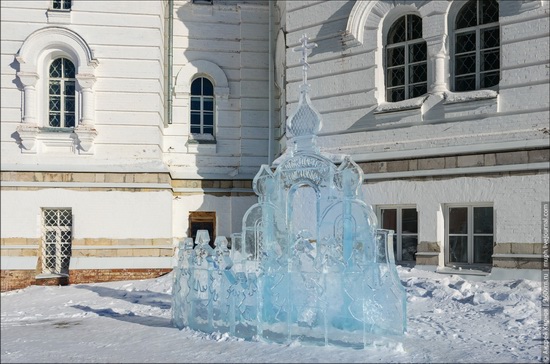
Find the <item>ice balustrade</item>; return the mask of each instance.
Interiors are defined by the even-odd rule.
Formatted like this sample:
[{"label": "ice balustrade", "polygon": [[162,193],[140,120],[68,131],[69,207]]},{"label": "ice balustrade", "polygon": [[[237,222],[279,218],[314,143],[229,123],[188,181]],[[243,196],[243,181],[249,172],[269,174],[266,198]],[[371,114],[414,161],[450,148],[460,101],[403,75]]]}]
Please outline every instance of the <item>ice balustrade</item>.
[{"label": "ice balustrade", "polygon": [[363,175],[361,168],[348,156],[337,166],[316,147],[316,135],[321,127],[321,117],[311,104],[307,79],[307,50],[314,46],[304,34],[297,50],[302,51],[303,82],[300,88],[299,104],[287,123],[288,148],[274,172],[267,164],[262,166],[252,182],[259,201],[247,211],[243,219],[242,232],[231,236],[231,250],[225,237],[216,237],[212,249],[207,231],[200,229],[194,242],[190,237],[180,243],[174,277],[172,323],[179,328],[188,327],[208,333],[220,332],[247,339],[258,338],[271,342],[288,343],[295,340],[322,345],[335,345],[362,348],[385,339],[397,340],[406,331],[406,296],[396,271],[390,231],[377,229],[377,219],[371,207],[363,201],[361,194]]}]

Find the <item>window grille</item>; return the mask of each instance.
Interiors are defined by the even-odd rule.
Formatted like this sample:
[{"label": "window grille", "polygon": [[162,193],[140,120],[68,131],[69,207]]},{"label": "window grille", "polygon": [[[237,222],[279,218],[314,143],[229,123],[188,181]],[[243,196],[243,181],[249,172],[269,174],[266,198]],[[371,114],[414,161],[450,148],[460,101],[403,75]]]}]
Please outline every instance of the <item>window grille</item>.
[{"label": "window grille", "polygon": [[191,85],[191,99],[190,116],[191,134],[207,134],[214,135],[214,90],[212,82],[206,78],[201,77],[194,80]]},{"label": "window grille", "polygon": [[460,9],[455,22],[454,88],[455,91],[469,91],[488,88],[498,85],[500,77],[500,41],[499,14],[499,3],[495,0],[471,0]]},{"label": "window grille", "polygon": [[422,19],[418,16],[410,14],[401,17],[391,25],[387,38],[386,55],[386,100],[389,102],[395,102],[417,97],[427,93],[427,46],[422,37]]},{"label": "window grille", "polygon": [[456,263],[461,264],[491,264],[494,244],[494,231],[493,208],[489,206],[453,206],[447,208],[447,229],[448,255],[448,262],[452,264]]},{"label": "window grille", "polygon": [[72,213],[70,209],[43,209],[43,241],[42,268],[42,272],[46,274],[61,274],[66,275],[69,271],[69,263],[71,254],[72,234]]},{"label": "window grille", "polygon": [[57,10],[69,10],[71,9],[72,1],[70,0],[53,0],[52,3],[52,9]]},{"label": "window grille", "polygon": [[75,127],[75,122],[76,96],[75,89],[76,84],[75,73],[75,66],[71,61],[65,58],[58,58],[52,61],[49,71],[49,126],[54,127]]}]

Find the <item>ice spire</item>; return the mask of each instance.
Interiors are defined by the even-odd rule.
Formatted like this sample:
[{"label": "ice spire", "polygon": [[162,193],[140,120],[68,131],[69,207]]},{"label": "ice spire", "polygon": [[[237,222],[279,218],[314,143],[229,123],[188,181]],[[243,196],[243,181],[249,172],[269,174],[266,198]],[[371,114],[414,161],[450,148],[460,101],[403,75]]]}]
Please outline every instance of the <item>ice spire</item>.
[{"label": "ice spire", "polygon": [[302,73],[303,81],[300,87],[300,94],[298,106],[294,113],[289,118],[287,124],[287,134],[291,139],[295,146],[295,150],[315,149],[315,138],[321,127],[321,117],[318,111],[313,106],[309,97],[310,86],[307,82],[307,73],[310,66],[307,61],[308,55],[308,50],[318,46],[316,43],[308,42],[308,37],[304,33],[300,39],[301,46],[295,47],[293,51],[303,53],[300,62],[302,66]]}]

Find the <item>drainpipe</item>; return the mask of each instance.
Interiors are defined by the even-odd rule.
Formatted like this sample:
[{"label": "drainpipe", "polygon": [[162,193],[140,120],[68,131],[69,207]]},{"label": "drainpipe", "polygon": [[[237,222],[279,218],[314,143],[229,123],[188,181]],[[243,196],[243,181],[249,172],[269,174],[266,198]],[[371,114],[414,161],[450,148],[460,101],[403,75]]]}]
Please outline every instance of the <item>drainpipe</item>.
[{"label": "drainpipe", "polygon": [[269,107],[268,116],[268,165],[271,165],[273,158],[273,136],[274,132],[273,127],[273,101],[274,73],[274,62],[273,39],[273,13],[274,1],[268,1],[269,7],[269,52],[269,59],[268,94],[268,109]]},{"label": "drainpipe", "polygon": [[167,101],[166,120],[167,124],[172,124],[172,104],[173,82],[172,78],[173,66],[173,11],[174,7],[173,0],[168,0],[168,39],[167,43],[168,53],[167,72],[166,93]]}]

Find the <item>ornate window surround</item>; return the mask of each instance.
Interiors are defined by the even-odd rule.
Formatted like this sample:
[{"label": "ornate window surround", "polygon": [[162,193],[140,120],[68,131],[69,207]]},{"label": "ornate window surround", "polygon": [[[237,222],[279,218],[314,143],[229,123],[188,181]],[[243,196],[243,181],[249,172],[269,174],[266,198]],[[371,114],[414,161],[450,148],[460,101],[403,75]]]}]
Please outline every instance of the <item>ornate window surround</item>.
[{"label": "ornate window surround", "polygon": [[[36,31],[27,37],[15,58],[19,64],[19,70],[16,74],[24,90],[23,105],[23,118],[22,123],[17,129],[19,136],[19,141],[22,153],[34,153],[47,151],[49,146],[55,149],[68,149],[77,154],[93,154],[93,142],[97,134],[94,125],[94,95],[93,88],[98,61],[93,57],[92,51],[85,41],[75,32],[61,27],[51,26]],[[76,69],[77,91],[77,103],[81,106],[78,110],[78,125],[74,128],[49,128],[47,120],[48,110],[48,69],[50,61],[59,57],[65,57],[72,61]]]},{"label": "ornate window surround", "polygon": [[[220,110],[228,110],[229,86],[226,74],[219,66],[212,62],[204,60],[191,61],[181,68],[178,74],[175,85],[174,92],[175,102],[174,106],[186,108],[187,112],[184,113],[186,120],[185,124],[190,125],[190,108],[191,84],[193,80],[199,77],[205,77],[212,81],[214,88],[214,104],[215,106],[214,135],[218,135],[217,130]],[[190,128],[187,128],[188,138],[186,145],[188,153],[198,153],[199,143],[201,150],[207,148],[214,152],[216,148],[216,142],[212,139],[211,134],[202,138],[201,137],[190,133]]]}]

